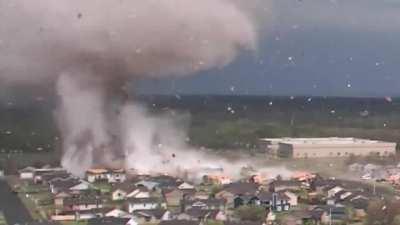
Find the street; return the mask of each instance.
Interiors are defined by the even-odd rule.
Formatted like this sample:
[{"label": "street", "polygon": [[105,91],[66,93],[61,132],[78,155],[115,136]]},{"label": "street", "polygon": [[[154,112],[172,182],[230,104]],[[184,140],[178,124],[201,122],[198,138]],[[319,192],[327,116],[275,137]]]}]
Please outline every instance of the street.
[{"label": "street", "polygon": [[23,204],[16,194],[14,194],[9,186],[6,181],[2,180],[0,180],[0,211],[3,211],[5,217],[7,222],[9,225],[20,224],[25,224],[23,223],[32,221],[32,217],[30,215],[28,211]]}]

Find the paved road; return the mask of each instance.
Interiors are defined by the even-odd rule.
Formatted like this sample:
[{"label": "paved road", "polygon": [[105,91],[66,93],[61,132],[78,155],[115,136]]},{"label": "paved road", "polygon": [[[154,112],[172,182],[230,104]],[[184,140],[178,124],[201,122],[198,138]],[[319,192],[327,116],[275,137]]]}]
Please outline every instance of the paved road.
[{"label": "paved road", "polygon": [[26,222],[34,221],[33,220],[28,211],[24,206],[23,204],[16,194],[11,193],[11,189],[9,186],[4,180],[0,180],[0,211],[3,211],[5,217],[7,222],[9,225],[13,225],[17,223],[19,224],[23,224]]}]

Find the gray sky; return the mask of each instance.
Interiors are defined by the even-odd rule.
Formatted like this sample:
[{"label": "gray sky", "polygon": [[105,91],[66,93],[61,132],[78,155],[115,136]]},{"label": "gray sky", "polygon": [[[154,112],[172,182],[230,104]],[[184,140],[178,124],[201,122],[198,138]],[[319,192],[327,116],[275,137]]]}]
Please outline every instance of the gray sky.
[{"label": "gray sky", "polygon": [[189,78],[169,80],[149,80],[138,83],[136,87],[139,92],[146,93],[177,94],[248,94],[347,96],[400,96],[400,0],[272,0],[274,4],[268,9],[274,17],[268,23],[268,31],[260,41],[257,54],[244,53],[236,62],[221,70],[208,71]]}]

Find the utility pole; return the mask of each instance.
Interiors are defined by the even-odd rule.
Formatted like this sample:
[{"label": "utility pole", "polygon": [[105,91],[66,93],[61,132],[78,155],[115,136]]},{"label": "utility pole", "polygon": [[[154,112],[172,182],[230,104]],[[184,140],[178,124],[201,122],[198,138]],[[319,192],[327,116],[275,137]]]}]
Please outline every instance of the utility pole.
[{"label": "utility pole", "polygon": [[373,184],[373,195],[376,195],[376,181],[374,181]]},{"label": "utility pole", "polygon": [[329,211],[329,225],[332,225],[332,209],[330,206]]}]

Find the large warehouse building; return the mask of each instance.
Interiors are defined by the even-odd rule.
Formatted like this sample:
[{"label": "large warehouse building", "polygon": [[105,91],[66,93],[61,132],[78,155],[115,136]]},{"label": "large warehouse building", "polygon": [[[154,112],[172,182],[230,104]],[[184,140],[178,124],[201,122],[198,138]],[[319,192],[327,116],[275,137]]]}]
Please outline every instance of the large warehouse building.
[{"label": "large warehouse building", "polygon": [[284,158],[310,158],[333,157],[346,157],[352,155],[360,155],[364,156],[374,154],[386,156],[396,153],[396,143],[386,142],[374,140],[351,138],[328,137],[330,138],[272,138],[270,139],[266,138],[260,140],[263,145],[266,149],[268,154]]}]

